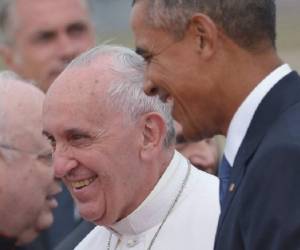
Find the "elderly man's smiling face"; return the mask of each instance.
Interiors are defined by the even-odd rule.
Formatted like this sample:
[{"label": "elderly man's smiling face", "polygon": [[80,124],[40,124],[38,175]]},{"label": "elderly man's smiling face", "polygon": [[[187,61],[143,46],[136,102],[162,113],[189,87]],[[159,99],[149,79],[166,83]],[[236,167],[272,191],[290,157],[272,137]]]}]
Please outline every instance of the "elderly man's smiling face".
[{"label": "elderly man's smiling face", "polygon": [[109,225],[126,216],[138,206],[139,192],[147,179],[147,174],[141,166],[139,158],[140,128],[138,123],[131,122],[121,113],[112,106],[106,95],[108,84],[112,79],[110,74],[101,69],[101,64],[94,66],[82,66],[68,69],[60,75],[48,91],[44,105],[43,115],[44,133],[51,142],[54,150],[53,161],[56,176],[62,179],[69,189],[79,208],[81,216],[88,220],[101,225]]}]

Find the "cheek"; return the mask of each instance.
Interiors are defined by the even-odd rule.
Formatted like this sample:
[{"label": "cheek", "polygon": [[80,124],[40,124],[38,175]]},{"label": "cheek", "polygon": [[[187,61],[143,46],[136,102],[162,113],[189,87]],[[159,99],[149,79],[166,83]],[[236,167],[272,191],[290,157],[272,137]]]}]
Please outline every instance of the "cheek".
[{"label": "cheek", "polygon": [[125,206],[130,192],[129,182],[131,182],[130,178],[134,178],[132,167],[133,156],[137,154],[131,149],[135,147],[132,144],[130,150],[124,141],[132,142],[132,139],[126,137],[121,139],[119,143],[114,141],[114,146],[107,145],[105,149],[100,150],[96,153],[92,153],[97,157],[91,158],[91,152],[81,157],[81,164],[98,175],[97,179],[86,188],[86,192],[80,194],[72,191],[80,212],[81,216],[87,220],[92,221],[97,224],[109,224],[115,222],[118,218]]},{"label": "cheek", "polygon": [[167,90],[171,87],[169,86],[173,81],[172,82],[173,77],[173,73],[170,72],[170,69],[166,68],[164,65],[159,62],[155,62],[152,62],[147,66],[146,71],[146,79],[150,81],[156,86],[160,87],[166,90]]},{"label": "cheek", "polygon": [[31,176],[25,181],[24,179],[24,193],[26,192],[28,193],[24,195],[28,201],[28,205],[31,204],[31,209],[37,211],[41,212],[45,207],[46,205],[46,197],[48,194],[50,187],[53,183],[53,170],[49,167],[48,167],[37,165],[32,171]]},{"label": "cheek", "polygon": [[176,99],[176,97],[175,96],[173,105],[172,114],[173,118],[181,124],[183,129],[186,127],[185,120],[186,122],[186,117],[184,117],[188,114],[183,110],[185,109],[183,104]]},{"label": "cheek", "polygon": [[22,58],[23,63],[25,68],[27,63],[27,67],[36,67],[39,69],[47,66],[45,65],[47,64],[39,64],[41,63],[45,63],[51,53],[51,51],[49,47],[39,45],[31,44],[27,44],[26,48],[25,46],[20,49],[23,49],[19,52],[20,58]]},{"label": "cheek", "polygon": [[[0,209],[0,212],[3,216],[1,220],[7,225],[13,225],[17,228],[17,227],[24,228],[34,224],[39,213],[45,202],[41,198],[41,194],[40,190],[39,185],[34,177],[28,177],[28,174],[33,174],[30,172],[20,172],[7,176],[13,176],[13,179],[9,177],[5,184],[5,192],[0,191],[1,207],[5,208],[4,210]],[[6,223],[3,218],[9,218],[9,221]],[[25,164],[24,166],[17,166],[15,167],[26,168]],[[14,215],[13,218],[9,215]],[[20,169],[16,169],[17,171]],[[19,223],[22,222],[22,224]]]},{"label": "cheek", "polygon": [[94,40],[91,34],[84,34],[84,35],[80,37],[81,38],[75,40],[74,43],[75,43],[79,44],[77,45],[80,51],[83,52],[90,48],[94,45]]},{"label": "cheek", "polygon": [[92,187],[89,189],[89,193],[85,196],[85,200],[80,200],[75,197],[74,198],[78,207],[80,215],[85,219],[94,223],[102,225],[107,223],[110,219],[111,215],[114,211],[114,208],[112,202],[116,198],[113,194],[113,188],[108,184],[99,183],[100,181],[96,180]]},{"label": "cheek", "polygon": [[44,179],[43,184],[44,182],[44,188],[47,189],[54,183],[54,168],[51,166],[44,166],[44,173],[42,173],[42,175],[41,179]]},{"label": "cheek", "polygon": [[[82,217],[89,221],[94,221],[102,219],[106,212],[108,204],[106,200],[113,196],[111,193],[113,189],[111,180],[110,173],[107,173],[107,170],[103,168],[99,169],[99,164],[106,165],[101,161],[94,161],[91,159],[88,160],[90,161],[83,164],[90,167],[85,173],[89,173],[92,175],[96,174],[97,178],[88,186],[80,190],[72,189],[71,184],[64,180],[76,203],[79,209],[79,211]],[[82,172],[84,169],[82,166]]]}]

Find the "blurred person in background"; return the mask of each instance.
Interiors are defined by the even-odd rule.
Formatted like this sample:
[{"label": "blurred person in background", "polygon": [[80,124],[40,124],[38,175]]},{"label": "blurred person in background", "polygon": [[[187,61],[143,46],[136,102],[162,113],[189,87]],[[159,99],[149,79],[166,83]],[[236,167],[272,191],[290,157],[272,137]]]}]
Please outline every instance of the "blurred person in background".
[{"label": "blurred person in background", "polygon": [[53,221],[53,217],[52,210],[57,206],[57,202],[54,197],[61,189],[59,185],[54,178],[54,172],[51,165],[52,161],[52,151],[42,134],[41,119],[42,106],[44,99],[44,93],[35,87],[21,80],[13,72],[1,72],[0,75],[0,205],[0,250],[15,249],[15,246],[25,244],[31,242],[43,230],[49,227]]},{"label": "blurred person in background", "polygon": [[[2,40],[0,50],[2,56],[7,67],[17,73],[23,78],[31,81],[42,90],[46,92],[52,82],[73,58],[94,45],[95,41],[95,33],[90,14],[88,0],[2,0],[0,7],[0,26],[2,33]],[[64,186],[63,191],[57,198],[60,206],[54,211],[55,219],[53,226],[41,235],[37,241],[25,249],[40,249],[42,244],[45,249],[51,249],[79,224],[80,218],[77,216],[72,199]]]},{"label": "blurred person in background", "polygon": [[187,158],[190,160],[193,165],[199,169],[209,173],[216,175],[217,173],[217,169],[219,158],[219,148],[214,138],[204,139],[206,140],[201,140],[193,142],[191,141],[187,141],[184,137],[182,133],[182,126],[178,122],[174,121],[174,123],[176,134],[176,149],[180,152]]},{"label": "blurred person in background", "polygon": [[34,82],[41,90],[46,91],[52,82],[71,60],[82,52],[94,45],[95,41],[95,33],[91,20],[89,8],[87,0],[5,0],[1,3],[0,22],[0,27],[2,31],[2,42],[0,51],[6,66],[24,78]]},{"label": "blurred person in background", "polygon": [[[128,48],[105,45],[94,48],[73,61],[49,88],[43,110],[43,132],[48,138],[53,148],[53,164],[56,176],[62,178],[77,204],[82,217],[99,225],[75,248],[90,250],[134,249],[211,250],[213,245],[219,212],[218,187],[218,179],[214,176],[194,168],[187,159],[175,150],[175,132],[173,126],[173,120],[170,113],[171,105],[163,103],[156,97],[147,97],[143,91],[144,73],[145,65],[142,58]],[[67,108],[61,113],[63,106]]]}]

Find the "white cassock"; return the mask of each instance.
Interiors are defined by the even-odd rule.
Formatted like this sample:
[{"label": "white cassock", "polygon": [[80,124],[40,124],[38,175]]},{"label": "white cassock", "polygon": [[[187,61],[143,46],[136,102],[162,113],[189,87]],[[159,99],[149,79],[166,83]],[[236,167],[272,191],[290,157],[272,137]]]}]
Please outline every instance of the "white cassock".
[{"label": "white cassock", "polygon": [[[217,178],[211,175],[192,167],[191,171],[181,194],[173,209],[169,214],[154,240],[151,250],[212,250],[213,248],[218,219],[220,210],[219,205],[219,183]],[[108,228],[100,226],[95,227],[78,245],[74,250],[107,250],[109,240],[110,242],[110,250],[146,250],[161,225],[180,190],[183,182],[188,172],[188,162],[180,153],[175,152],[173,159],[168,167],[153,190],[138,208],[125,218]]]}]

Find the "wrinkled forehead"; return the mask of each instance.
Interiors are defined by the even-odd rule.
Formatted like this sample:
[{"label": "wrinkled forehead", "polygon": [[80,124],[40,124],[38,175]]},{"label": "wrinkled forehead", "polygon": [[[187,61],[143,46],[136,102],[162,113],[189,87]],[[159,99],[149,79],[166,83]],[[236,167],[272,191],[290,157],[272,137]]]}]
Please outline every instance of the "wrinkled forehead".
[{"label": "wrinkled forehead", "polygon": [[58,102],[59,101],[70,101],[75,100],[84,102],[89,101],[100,98],[100,100],[106,91],[111,80],[109,73],[104,70],[98,69],[97,66],[91,65],[85,66],[79,66],[69,67],[60,74],[50,87],[46,95],[45,104]]},{"label": "wrinkled forehead", "polygon": [[99,74],[93,67],[80,66],[67,69],[56,79],[47,92],[43,108],[43,120],[44,124],[52,124],[58,116],[63,119],[74,119],[74,123],[77,118],[88,120],[92,120],[102,114],[106,110],[107,100],[107,92],[111,79],[108,73],[103,72]]}]

